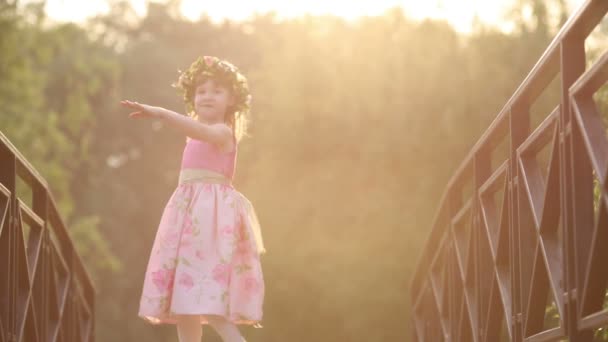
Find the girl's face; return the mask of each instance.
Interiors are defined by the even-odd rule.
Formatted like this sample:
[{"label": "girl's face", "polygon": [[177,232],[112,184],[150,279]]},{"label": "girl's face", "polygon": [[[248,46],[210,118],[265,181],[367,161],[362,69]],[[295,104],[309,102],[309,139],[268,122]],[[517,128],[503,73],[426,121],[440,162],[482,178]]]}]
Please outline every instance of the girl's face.
[{"label": "girl's face", "polygon": [[230,91],[225,87],[217,83],[213,79],[209,79],[197,86],[194,96],[194,106],[195,112],[201,120],[211,123],[223,122],[225,113],[230,106],[234,104],[234,99]]}]

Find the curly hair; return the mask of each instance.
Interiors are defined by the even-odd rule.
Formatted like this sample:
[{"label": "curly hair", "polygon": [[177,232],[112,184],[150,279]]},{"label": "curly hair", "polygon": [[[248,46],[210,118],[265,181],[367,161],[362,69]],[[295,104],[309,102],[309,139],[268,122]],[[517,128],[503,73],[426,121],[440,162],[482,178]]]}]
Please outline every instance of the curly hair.
[{"label": "curly hair", "polygon": [[233,130],[238,141],[247,134],[248,119],[251,102],[251,96],[246,78],[233,64],[214,56],[203,56],[198,58],[184,71],[179,71],[180,75],[177,81],[171,85],[182,93],[187,112],[194,117],[194,97],[197,86],[210,79],[227,88],[234,97],[234,105],[230,106],[225,114],[224,120]]}]

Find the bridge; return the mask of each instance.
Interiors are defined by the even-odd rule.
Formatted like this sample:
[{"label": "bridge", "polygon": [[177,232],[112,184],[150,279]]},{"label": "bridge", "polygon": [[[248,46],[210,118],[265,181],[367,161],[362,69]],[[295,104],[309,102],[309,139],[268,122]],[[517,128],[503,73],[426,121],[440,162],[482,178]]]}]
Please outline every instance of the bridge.
[{"label": "bridge", "polygon": [[[608,77],[608,50],[587,67],[586,42],[608,12],[608,0],[588,0],[570,17],[527,76],[462,162],[447,184],[432,223],[429,239],[417,264],[411,287],[413,341],[607,341],[608,309],[608,268],[604,263],[608,261],[608,200],[607,189],[608,137],[600,106]],[[550,112],[544,114],[537,124],[532,121],[531,108],[555,80],[559,85],[559,98]]]},{"label": "bridge", "polygon": [[45,181],[1,132],[0,135],[0,342],[15,342],[46,341],[55,342],[94,341],[94,306],[95,290],[92,282],[67,232],[66,227],[59,214],[54,200]]},{"label": "bridge", "polygon": [[[606,51],[589,65],[585,45],[591,33],[597,30],[608,9],[608,0],[587,0],[565,24],[528,75],[468,154],[447,184],[432,224],[428,241],[419,261],[411,285],[413,341],[608,341],[608,270],[602,263],[608,260],[608,198],[607,192],[608,136],[600,105],[608,76],[608,55]],[[0,135],[0,342],[43,341],[94,341],[95,288],[71,240],[46,182],[1,132]],[[559,98],[552,109],[535,122],[531,109],[556,80],[559,84]]]}]

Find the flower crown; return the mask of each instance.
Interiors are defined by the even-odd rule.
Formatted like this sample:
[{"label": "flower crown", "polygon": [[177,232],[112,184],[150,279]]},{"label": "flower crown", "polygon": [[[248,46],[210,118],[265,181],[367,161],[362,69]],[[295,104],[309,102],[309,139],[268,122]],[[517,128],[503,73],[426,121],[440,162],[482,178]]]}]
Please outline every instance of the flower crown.
[{"label": "flower crown", "polygon": [[241,74],[236,66],[226,61],[214,56],[203,56],[196,59],[186,71],[180,71],[178,81],[171,85],[183,94],[183,99],[189,112],[193,111],[193,103],[196,87],[206,79],[213,79],[221,83],[226,85],[235,97],[235,103],[232,109],[241,115],[247,114],[250,109],[251,101],[251,96],[246,78]]}]

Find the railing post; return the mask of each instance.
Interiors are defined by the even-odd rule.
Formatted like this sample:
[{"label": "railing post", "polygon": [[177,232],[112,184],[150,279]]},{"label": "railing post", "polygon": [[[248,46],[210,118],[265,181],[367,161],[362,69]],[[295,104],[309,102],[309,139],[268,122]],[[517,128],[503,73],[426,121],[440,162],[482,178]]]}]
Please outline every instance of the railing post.
[{"label": "railing post", "polygon": [[48,295],[52,274],[49,269],[51,266],[49,258],[48,243],[50,243],[49,239],[48,209],[48,193],[44,187],[38,185],[33,188],[33,208],[34,213],[44,220],[44,224],[42,228],[42,238],[38,261],[39,267],[36,275],[37,279],[32,289],[32,294],[39,306],[36,309],[37,322],[40,329],[39,334],[40,339],[50,340],[48,324],[49,316],[49,300]]},{"label": "railing post", "polygon": [[[480,215],[479,211],[474,211],[475,215],[473,218],[473,227],[476,231],[475,235],[477,240],[477,255],[479,259],[477,263],[476,276],[477,283],[476,285],[477,289],[476,293],[478,300],[478,331],[476,332],[479,341],[483,341],[486,334],[488,318],[489,315],[484,315],[489,305],[491,286],[488,285],[494,282],[494,277],[493,273],[483,272],[481,265],[489,261],[481,260],[482,252],[481,254],[482,244],[489,250],[490,243],[487,238],[487,235],[480,219]],[[473,189],[472,193],[473,201],[473,207],[480,207],[476,203],[480,200],[477,195],[482,184],[488,179],[491,174],[491,152],[486,148],[481,148],[475,155],[473,161],[474,165],[473,178]],[[489,260],[493,270],[496,266],[492,260]]]},{"label": "railing post", "polygon": [[529,106],[526,99],[522,99],[509,111],[510,133],[510,139],[511,143],[510,150],[509,174],[512,175],[509,181],[509,187],[511,203],[511,217],[510,221],[511,251],[512,291],[513,295],[512,300],[513,325],[512,330],[513,334],[512,341],[518,342],[523,340],[524,332],[524,323],[525,299],[522,293],[522,284],[521,263],[522,257],[520,254],[522,250],[521,244],[522,238],[519,223],[519,205],[520,201],[519,197],[520,181],[521,177],[517,163],[517,149],[523,142],[528,135],[530,130],[529,125],[530,121]]},{"label": "railing post", "polygon": [[586,253],[590,249],[585,246],[590,239],[575,239],[575,234],[591,234],[591,225],[575,227],[574,215],[575,197],[575,189],[581,190],[588,177],[574,177],[572,170],[576,166],[579,170],[584,169],[590,174],[591,170],[585,166],[585,162],[575,162],[575,156],[582,156],[585,152],[579,135],[573,135],[573,122],[569,91],[570,86],[585,72],[585,62],[584,37],[572,36],[565,37],[560,46],[561,80],[561,105],[559,134],[562,141],[560,150],[561,188],[563,189],[561,198],[562,232],[564,237],[563,244],[564,257],[563,270],[566,292],[564,296],[565,313],[564,322],[567,334],[571,342],[584,342],[591,341],[593,337],[593,332],[588,330],[581,332],[577,329],[578,313],[578,306],[577,289],[582,288],[582,283]]},{"label": "railing post", "polygon": [[15,275],[14,264],[15,266],[14,240],[14,218],[16,198],[16,158],[6,146],[0,143],[0,183],[10,192],[10,196],[7,200],[8,210],[6,220],[3,227],[0,227],[0,263],[0,274],[6,275],[0,278],[0,318],[4,324],[4,329],[8,339],[12,339],[16,327],[15,316],[15,288],[14,283]]}]

